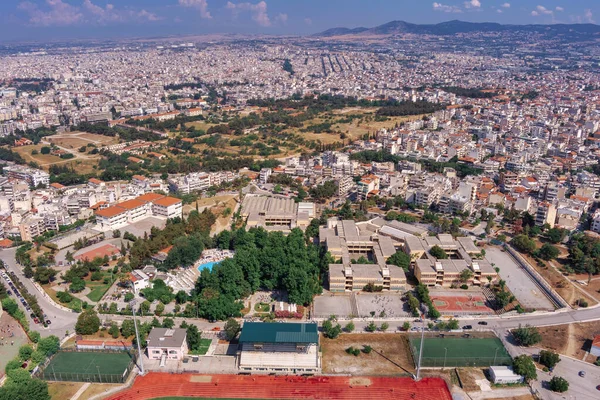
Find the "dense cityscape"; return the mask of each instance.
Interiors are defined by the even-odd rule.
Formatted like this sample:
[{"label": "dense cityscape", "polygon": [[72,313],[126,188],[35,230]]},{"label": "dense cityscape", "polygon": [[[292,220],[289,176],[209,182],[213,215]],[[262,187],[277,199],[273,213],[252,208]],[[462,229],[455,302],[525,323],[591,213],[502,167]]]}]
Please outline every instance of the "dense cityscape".
[{"label": "dense cityscape", "polygon": [[595,399],[600,393],[600,63],[597,36],[576,25],[564,30],[484,27],[450,21],[454,33],[435,33],[445,27],[395,22],[370,29],[333,29],[309,36],[201,36],[96,41],[91,43],[5,44],[0,54],[0,298],[2,302],[1,399],[150,399],[169,396],[208,398],[365,398],[372,395],[401,399]]}]

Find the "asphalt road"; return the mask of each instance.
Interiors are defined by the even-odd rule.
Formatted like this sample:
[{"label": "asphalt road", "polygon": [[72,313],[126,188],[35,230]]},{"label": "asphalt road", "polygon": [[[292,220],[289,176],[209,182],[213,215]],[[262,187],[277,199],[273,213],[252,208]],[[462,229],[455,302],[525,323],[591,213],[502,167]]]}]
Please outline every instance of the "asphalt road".
[{"label": "asphalt road", "polygon": [[[60,338],[64,337],[67,330],[71,333],[73,333],[78,314],[66,311],[56,307],[46,297],[42,295],[32,282],[32,281],[24,276],[21,269],[16,263],[15,258],[16,248],[8,249],[0,250],[0,259],[2,259],[6,268],[10,271],[16,274],[19,279],[29,292],[36,297],[41,308],[51,322],[49,326],[45,328],[42,324],[35,324],[29,316],[30,312],[27,312],[22,304],[18,300],[17,302],[26,314],[30,324],[30,329],[37,331],[44,337],[52,335],[56,335]],[[12,297],[16,299],[13,293]]]},{"label": "asphalt road", "polygon": [[[567,309],[548,313],[543,312],[503,317],[473,318],[459,318],[459,325],[471,325],[476,329],[494,330],[503,341],[511,355],[528,354],[536,353],[539,349],[523,348],[512,344],[509,330],[525,324],[536,326],[543,326],[600,320],[600,306],[576,310]],[[546,386],[551,376],[540,371],[538,380],[533,384],[544,399],[600,399],[600,391],[596,391],[596,386],[600,384],[600,368],[584,362],[562,356],[562,360],[555,369],[554,375],[562,376],[570,382],[570,390],[564,394],[551,393]],[[14,258],[16,249],[0,250],[0,257],[4,262],[7,269],[15,273],[31,294],[36,296],[40,306],[52,322],[47,328],[30,322],[31,328],[39,332],[43,336],[55,335],[62,338],[66,331],[73,332],[77,318],[77,314],[60,309],[39,292],[30,279],[25,278]],[[201,331],[210,331],[215,327],[223,328],[224,322],[211,323],[205,320],[185,318],[186,322],[196,324]],[[413,322],[415,318],[399,318],[392,320],[387,320],[390,333],[400,328],[404,321],[410,321],[412,326],[418,326],[422,324]],[[369,317],[364,319],[354,319],[355,332],[364,331],[366,326],[372,321]],[[120,322],[130,316],[110,315],[100,315],[102,321],[113,321]],[[175,318],[176,327],[182,322],[184,318]],[[151,321],[153,317],[141,317],[140,321]],[[580,371],[586,371],[586,376],[582,378],[578,375]],[[479,321],[486,321],[487,325],[478,325]],[[375,322],[379,327],[384,320],[379,320]],[[346,322],[340,321],[343,326]]]}]

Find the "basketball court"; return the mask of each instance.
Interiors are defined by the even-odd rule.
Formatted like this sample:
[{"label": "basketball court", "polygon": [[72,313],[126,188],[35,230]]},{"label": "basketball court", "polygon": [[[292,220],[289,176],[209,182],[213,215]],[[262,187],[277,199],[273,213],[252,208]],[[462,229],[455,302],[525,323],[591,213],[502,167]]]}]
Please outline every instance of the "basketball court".
[{"label": "basketball court", "polygon": [[97,258],[103,258],[106,256],[111,257],[116,254],[120,254],[120,250],[115,246],[111,244],[105,244],[88,251],[82,253],[74,257],[75,259],[83,261],[88,260],[86,261],[91,261]]},{"label": "basketball court", "polygon": [[488,305],[487,300],[483,294],[475,293],[473,294],[469,293],[453,295],[438,295],[434,293],[431,293],[431,297],[434,304],[439,312],[449,314],[459,313],[480,314],[493,314],[494,312]]}]

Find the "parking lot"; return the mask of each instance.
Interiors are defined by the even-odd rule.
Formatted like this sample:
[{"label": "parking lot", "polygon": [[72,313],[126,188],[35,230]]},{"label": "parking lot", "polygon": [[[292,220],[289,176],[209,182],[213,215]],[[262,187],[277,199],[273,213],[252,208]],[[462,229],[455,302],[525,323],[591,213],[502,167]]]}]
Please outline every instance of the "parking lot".
[{"label": "parking lot", "polygon": [[551,302],[539,288],[526,271],[521,268],[511,256],[497,247],[490,246],[486,248],[486,254],[485,258],[493,265],[500,268],[499,274],[501,279],[505,281],[507,286],[519,302],[525,309],[548,310],[554,310],[555,308]]}]

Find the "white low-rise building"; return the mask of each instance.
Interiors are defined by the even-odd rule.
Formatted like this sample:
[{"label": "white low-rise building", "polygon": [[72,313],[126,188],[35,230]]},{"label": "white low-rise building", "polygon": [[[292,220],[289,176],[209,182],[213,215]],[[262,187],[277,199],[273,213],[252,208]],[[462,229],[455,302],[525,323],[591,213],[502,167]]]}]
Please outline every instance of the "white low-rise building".
[{"label": "white low-rise building", "polygon": [[516,374],[511,367],[503,366],[491,366],[489,369],[490,377],[494,384],[509,384],[522,383],[524,379],[523,376]]}]

